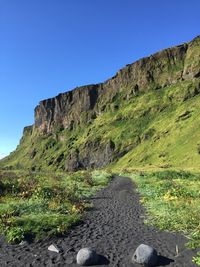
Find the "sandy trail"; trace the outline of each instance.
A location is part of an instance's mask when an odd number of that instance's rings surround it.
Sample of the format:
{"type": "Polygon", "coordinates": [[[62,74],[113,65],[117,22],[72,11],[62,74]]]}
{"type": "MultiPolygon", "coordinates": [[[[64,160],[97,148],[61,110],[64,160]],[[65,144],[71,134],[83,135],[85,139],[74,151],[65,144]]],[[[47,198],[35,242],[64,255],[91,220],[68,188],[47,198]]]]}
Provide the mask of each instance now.
{"type": "Polygon", "coordinates": [[[76,254],[80,248],[88,246],[95,248],[99,254],[104,256],[101,259],[101,266],[124,267],[133,267],[139,265],[131,263],[131,257],[133,252],[139,244],[143,243],[155,247],[160,255],[158,266],[167,266],[186,267],[197,266],[192,263],[192,258],[196,252],[185,248],[186,239],[183,235],[161,231],[143,224],[144,210],[139,201],[139,195],[135,190],[135,186],[129,178],[123,177],[115,177],[108,187],[98,192],[92,201],[95,207],[86,213],[82,223],[69,231],[64,238],[53,238],[29,244],[19,245],[10,245],[5,243],[1,237],[0,242],[0,266],[11,266],[16,267],[23,266],[67,266],[76,267],[76,254]],[[53,243],[63,250],[59,254],[52,252],[48,252],[47,247],[53,243]],[[176,244],[180,252],[178,256],[176,254],[176,244]]]}

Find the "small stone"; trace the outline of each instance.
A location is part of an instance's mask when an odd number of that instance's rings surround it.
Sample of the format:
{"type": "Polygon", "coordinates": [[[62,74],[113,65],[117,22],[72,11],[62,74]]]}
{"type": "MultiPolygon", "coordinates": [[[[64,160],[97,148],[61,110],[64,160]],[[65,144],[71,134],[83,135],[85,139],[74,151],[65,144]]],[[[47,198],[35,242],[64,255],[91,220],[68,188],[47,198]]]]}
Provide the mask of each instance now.
{"type": "Polygon", "coordinates": [[[24,246],[28,245],[28,242],[23,240],[23,242],[22,240],[19,244],[20,246],[24,246]]]}
{"type": "Polygon", "coordinates": [[[90,248],[83,248],[80,250],[79,251],[77,255],[77,263],[78,265],[87,266],[94,265],[98,263],[98,256],[94,250],[90,248]]]}
{"type": "Polygon", "coordinates": [[[156,265],[158,259],[157,252],[153,247],[143,244],[142,244],[138,246],[132,258],[132,262],[134,262],[147,266],[152,267],[156,265]]]}
{"type": "Polygon", "coordinates": [[[57,246],[53,244],[51,244],[48,248],[48,250],[54,252],[59,253],[60,252],[57,246]]]}

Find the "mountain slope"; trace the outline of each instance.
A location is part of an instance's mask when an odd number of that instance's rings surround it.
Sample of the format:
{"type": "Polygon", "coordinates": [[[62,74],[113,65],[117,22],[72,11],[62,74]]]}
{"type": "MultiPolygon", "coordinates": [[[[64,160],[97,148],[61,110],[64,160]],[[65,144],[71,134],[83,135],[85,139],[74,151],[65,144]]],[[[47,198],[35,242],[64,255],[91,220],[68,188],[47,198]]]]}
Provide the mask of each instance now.
{"type": "Polygon", "coordinates": [[[0,167],[7,168],[29,168],[33,170],[47,169],[51,170],[58,169],[72,171],[84,168],[96,168],[105,166],[109,164],[114,167],[123,168],[148,166],[192,168],[199,165],[200,161],[200,52],[200,36],[188,43],[164,50],[127,66],[121,70],[111,79],[101,84],[85,86],[66,93],[60,94],[54,98],[41,101],[35,109],[35,124],[25,128],[23,136],[17,149],[6,158],[0,162],[0,167]]]}

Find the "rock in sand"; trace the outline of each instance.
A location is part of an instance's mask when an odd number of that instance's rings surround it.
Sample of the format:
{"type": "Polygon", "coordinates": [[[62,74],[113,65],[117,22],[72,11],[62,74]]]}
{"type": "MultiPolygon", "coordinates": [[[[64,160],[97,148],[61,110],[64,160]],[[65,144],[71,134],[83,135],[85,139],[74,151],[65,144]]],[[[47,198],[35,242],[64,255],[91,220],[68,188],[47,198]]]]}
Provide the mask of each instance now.
{"type": "Polygon", "coordinates": [[[143,244],[142,244],[138,246],[132,258],[132,262],[134,263],[134,262],[147,266],[152,267],[156,265],[158,259],[157,252],[153,247],[143,244]]]}
{"type": "Polygon", "coordinates": [[[78,265],[87,266],[94,265],[98,263],[98,256],[95,250],[94,250],[90,248],[84,248],[80,249],[77,255],[77,263],[78,265]]]}
{"type": "Polygon", "coordinates": [[[59,253],[60,252],[57,246],[53,244],[51,244],[48,248],[48,250],[54,252],[59,253]]]}

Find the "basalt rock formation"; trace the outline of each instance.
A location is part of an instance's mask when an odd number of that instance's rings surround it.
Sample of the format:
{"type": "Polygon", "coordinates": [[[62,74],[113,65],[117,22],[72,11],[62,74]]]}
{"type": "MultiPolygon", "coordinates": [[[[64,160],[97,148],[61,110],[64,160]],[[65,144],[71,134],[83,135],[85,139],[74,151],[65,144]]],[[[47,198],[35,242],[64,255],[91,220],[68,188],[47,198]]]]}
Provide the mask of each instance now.
{"type": "MultiPolygon", "coordinates": [[[[1,162],[2,166],[7,168],[26,167],[33,169],[51,168],[55,169],[59,168],[72,171],[84,168],[98,168],[117,161],[128,154],[133,159],[138,155],[133,153],[147,141],[151,142],[161,139],[162,135],[153,123],[160,115],[174,108],[174,117],[178,110],[177,103],[180,103],[179,107],[187,100],[199,95],[200,91],[200,36],[190,42],[171,48],[167,49],[145,58],[139,60],[118,71],[116,75],[103,83],[79,87],[50,99],[41,101],[35,109],[35,121],[33,125],[25,128],[23,136],[17,149],[8,157],[1,162]],[[144,98],[149,96],[151,101],[144,103],[144,98]]],[[[161,162],[164,164],[167,157],[171,163],[169,150],[164,153],[161,148],[156,154],[159,159],[166,158],[161,162]]],[[[148,160],[142,160],[142,156],[138,154],[141,164],[146,164],[148,160]]],[[[153,159],[147,163],[152,165],[153,159]]],[[[143,148],[143,158],[145,152],[143,148]]]]}

